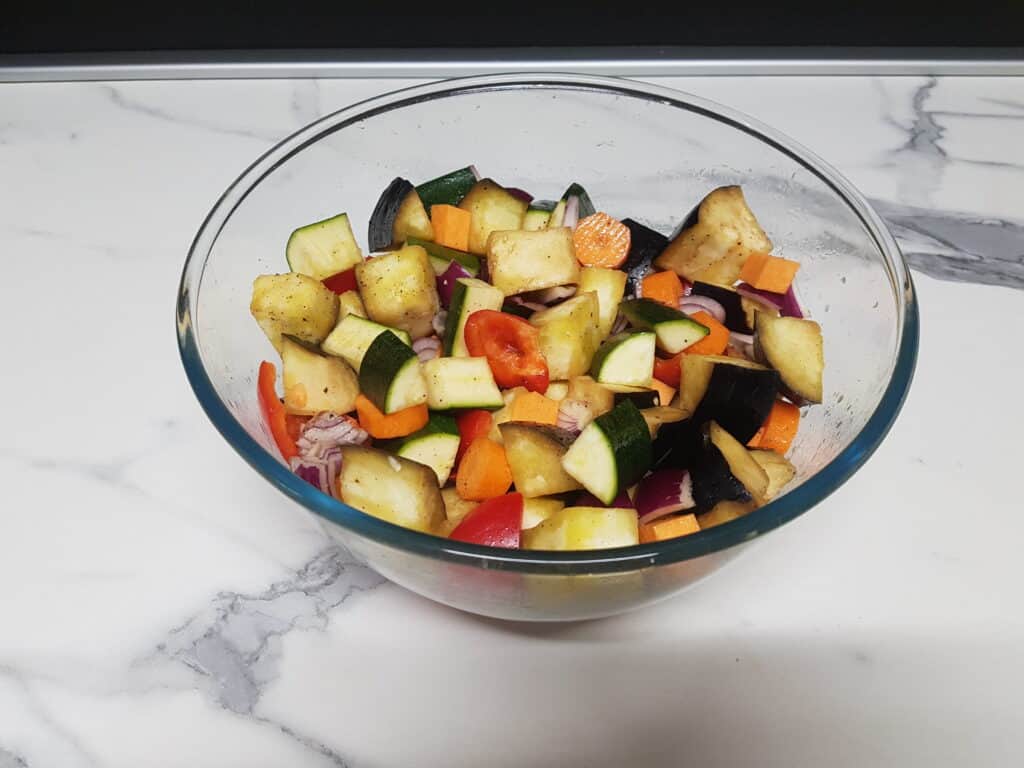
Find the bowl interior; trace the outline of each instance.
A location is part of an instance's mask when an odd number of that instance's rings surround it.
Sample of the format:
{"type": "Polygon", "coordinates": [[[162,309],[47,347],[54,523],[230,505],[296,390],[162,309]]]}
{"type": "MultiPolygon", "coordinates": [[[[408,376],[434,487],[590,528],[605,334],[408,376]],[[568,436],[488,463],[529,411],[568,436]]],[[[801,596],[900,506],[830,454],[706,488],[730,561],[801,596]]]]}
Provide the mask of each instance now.
{"type": "MultiPolygon", "coordinates": [[[[803,305],[823,327],[826,360],[825,403],[808,411],[791,455],[799,473],[784,497],[732,526],[735,532],[700,533],[687,546],[693,550],[719,548],[768,529],[806,509],[840,484],[873,450],[896,414],[914,366],[909,317],[913,291],[894,242],[864,201],[838,174],[791,142],[748,119],[687,95],[626,81],[601,78],[519,77],[473,79],[411,89],[341,111],[291,137],[262,158],[226,193],[198,235],[183,281],[181,333],[195,353],[185,359],[194,387],[199,376],[209,381],[204,404],[218,426],[251,462],[254,445],[239,446],[243,431],[267,452],[260,459],[262,472],[276,454],[260,417],[254,393],[256,368],[261,359],[276,359],[274,351],[248,313],[252,281],[257,274],[285,272],[284,245],[293,228],[347,210],[358,239],[365,248],[367,221],[379,194],[392,178],[400,175],[417,183],[470,163],[503,184],[520,187],[540,198],[557,198],[572,180],[584,184],[598,208],[618,217],[631,216],[669,235],[708,191],[722,184],[739,184],[779,254],[799,261],[798,290],[803,305]]],[[[277,473],[273,481],[318,512],[298,479],[292,488],[277,473]]],[[[367,529],[386,536],[389,525],[373,521],[367,529]]]]}

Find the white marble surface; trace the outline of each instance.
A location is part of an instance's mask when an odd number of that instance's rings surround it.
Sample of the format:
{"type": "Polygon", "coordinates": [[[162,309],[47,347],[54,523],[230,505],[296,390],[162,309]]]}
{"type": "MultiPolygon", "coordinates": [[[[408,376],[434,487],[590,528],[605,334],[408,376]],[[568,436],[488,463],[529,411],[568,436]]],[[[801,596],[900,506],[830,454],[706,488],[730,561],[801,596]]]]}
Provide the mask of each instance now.
{"type": "Polygon", "coordinates": [[[750,112],[797,138],[845,171],[890,218],[916,268],[923,331],[917,381],[893,433],[864,469],[822,506],[772,535],[710,581],[670,602],[613,620],[562,626],[510,625],[459,614],[395,588],[331,548],[315,522],[255,476],[207,424],[181,372],[171,322],[177,279],[189,241],[212,202],[241,169],[278,139],[326,111],[401,85],[399,80],[0,84],[0,241],[6,280],[0,315],[8,331],[0,388],[6,406],[0,468],[0,767],[241,766],[795,766],[1006,766],[1024,763],[1024,508],[1016,484],[1024,419],[1019,403],[1024,369],[1017,340],[1024,316],[1024,79],[841,78],[661,80],[750,112]]]}

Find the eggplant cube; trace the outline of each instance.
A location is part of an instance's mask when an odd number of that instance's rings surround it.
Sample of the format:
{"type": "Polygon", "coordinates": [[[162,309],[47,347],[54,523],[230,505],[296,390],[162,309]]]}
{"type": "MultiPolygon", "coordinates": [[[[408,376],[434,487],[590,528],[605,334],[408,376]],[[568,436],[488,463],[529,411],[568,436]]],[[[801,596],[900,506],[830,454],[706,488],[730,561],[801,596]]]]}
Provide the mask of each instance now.
{"type": "Polygon", "coordinates": [[[365,308],[372,321],[407,331],[413,339],[422,338],[433,333],[432,321],[440,306],[436,285],[436,277],[426,251],[420,246],[410,245],[396,251],[381,255],[356,266],[356,277],[365,308]]]}
{"type": "Polygon", "coordinates": [[[469,251],[479,254],[486,253],[488,238],[492,232],[500,230],[516,230],[521,229],[528,205],[524,200],[512,194],[491,179],[484,179],[477,182],[460,202],[459,207],[470,212],[469,251]]]}
{"type": "Polygon", "coordinates": [[[261,275],[254,281],[250,307],[250,312],[277,350],[281,351],[281,340],[283,335],[291,335],[306,343],[320,344],[335,326],[339,310],[339,302],[335,294],[318,279],[299,273],[288,273],[277,275],[261,275]]]}
{"type": "Polygon", "coordinates": [[[823,374],[824,366],[823,341],[820,325],[811,320],[788,317],[778,317],[759,312],[756,317],[755,352],[778,372],[784,385],[799,399],[812,403],[820,403],[823,398],[823,374]]]}
{"type": "Polygon", "coordinates": [[[338,484],[339,497],[346,503],[366,513],[401,526],[424,532],[432,532],[438,529],[446,519],[446,509],[434,470],[427,466],[378,449],[359,446],[346,446],[341,449],[343,455],[338,484]]]}
{"type": "Polygon", "coordinates": [[[486,250],[488,268],[492,284],[507,296],[548,288],[577,283],[580,275],[580,267],[575,257],[571,230],[561,228],[532,231],[521,230],[492,232],[487,241],[486,250]]]}
{"type": "Polygon", "coordinates": [[[581,488],[581,484],[562,468],[562,459],[573,440],[573,435],[557,428],[545,425],[509,421],[499,425],[507,457],[516,489],[527,498],[551,495],[581,488]]]}
{"type": "Polygon", "coordinates": [[[727,186],[714,189],[699,204],[696,223],[683,229],[669,244],[655,261],[656,266],[674,271],[691,282],[698,281],[723,285],[730,285],[737,280],[748,255],[752,251],[770,252],[772,244],[749,207],[739,186],[727,186]]]}
{"type": "Polygon", "coordinates": [[[554,380],[566,380],[583,374],[589,370],[593,356],[600,344],[599,313],[596,293],[588,292],[574,297],[556,306],[534,313],[529,322],[540,329],[540,348],[547,361],[550,378],[554,380]]]}
{"type": "Polygon", "coordinates": [[[636,511],[632,509],[603,507],[567,507],[555,512],[540,524],[522,533],[523,548],[537,550],[574,550],[601,549],[634,545],[639,543],[639,531],[636,511]]]}

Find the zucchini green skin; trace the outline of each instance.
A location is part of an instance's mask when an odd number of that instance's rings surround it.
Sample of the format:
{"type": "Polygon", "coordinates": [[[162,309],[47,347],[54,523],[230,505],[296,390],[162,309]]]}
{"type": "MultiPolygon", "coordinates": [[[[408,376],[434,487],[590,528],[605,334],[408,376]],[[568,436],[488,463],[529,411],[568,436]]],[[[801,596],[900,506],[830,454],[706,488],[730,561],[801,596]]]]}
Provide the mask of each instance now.
{"type": "MultiPolygon", "coordinates": [[[[628,345],[637,344],[650,344],[650,353],[652,357],[655,341],[655,335],[652,331],[640,330],[634,330],[621,333],[606,339],[597,350],[593,358],[590,370],[590,375],[603,384],[615,373],[616,357],[621,352],[629,352],[628,345]],[[605,366],[609,366],[609,370],[605,370],[605,366]]],[[[649,382],[650,376],[648,375],[645,380],[649,382]]],[[[644,386],[639,383],[633,386],[644,386]]]]}
{"type": "Polygon", "coordinates": [[[477,177],[471,165],[448,173],[439,177],[423,183],[415,188],[428,212],[433,205],[441,204],[458,205],[472,187],[477,182],[477,177]]]}
{"type": "Polygon", "coordinates": [[[416,245],[425,249],[429,256],[448,262],[455,261],[474,277],[478,275],[481,265],[479,257],[475,255],[415,237],[407,237],[404,245],[416,245]]]}
{"type": "Polygon", "coordinates": [[[418,361],[417,355],[391,331],[385,331],[377,336],[367,350],[363,358],[359,373],[359,384],[361,392],[379,409],[385,413],[389,412],[387,407],[392,384],[410,361],[418,361]]]}
{"type": "Polygon", "coordinates": [[[649,430],[643,416],[633,403],[627,400],[619,404],[613,410],[596,418],[594,422],[600,429],[610,449],[614,455],[619,489],[625,489],[639,481],[651,466],[652,460],[652,443],[649,430]]]}
{"type": "Polygon", "coordinates": [[[431,412],[428,423],[421,429],[407,436],[383,441],[375,441],[375,446],[398,454],[404,446],[433,435],[452,435],[458,437],[459,433],[456,419],[449,414],[437,412],[431,412]]]}
{"type": "Polygon", "coordinates": [[[658,337],[658,346],[673,354],[695,343],[709,333],[709,328],[680,311],[648,298],[639,298],[622,302],[619,307],[620,312],[636,327],[654,330],[658,337]],[[678,337],[683,336],[682,343],[678,337]]]}

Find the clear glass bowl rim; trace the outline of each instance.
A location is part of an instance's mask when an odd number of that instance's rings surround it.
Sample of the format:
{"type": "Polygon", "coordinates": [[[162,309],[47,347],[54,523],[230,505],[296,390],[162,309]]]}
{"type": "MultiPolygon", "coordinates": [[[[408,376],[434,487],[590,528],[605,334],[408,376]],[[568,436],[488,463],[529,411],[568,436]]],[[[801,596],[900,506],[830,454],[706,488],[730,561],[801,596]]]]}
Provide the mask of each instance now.
{"type": "Polygon", "coordinates": [[[845,177],[822,159],[787,136],[738,111],[678,90],[622,78],[540,72],[455,78],[402,89],[353,104],[308,124],[264,153],[227,188],[204,220],[189,250],[181,278],[176,307],[176,326],[180,355],[189,382],[205,413],[222,436],[246,462],[287,496],[328,521],[381,544],[435,559],[485,568],[537,574],[589,574],[623,572],[688,560],[717,552],[765,534],[814,507],[842,485],[871,456],[894,423],[909,389],[916,364],[919,336],[919,318],[916,296],[910,274],[896,241],[868,202],[845,177]],[[590,90],[655,101],[707,116],[754,137],[800,164],[833,190],[862,223],[885,259],[897,306],[898,342],[894,370],[883,394],[862,430],[835,458],[796,489],[737,520],[678,539],[613,549],[564,552],[506,550],[457,542],[407,529],[364,513],[322,493],[298,477],[253,439],[221,400],[203,365],[192,321],[206,260],[226,222],[252,189],[281,163],[322,137],[375,114],[467,92],[517,90],[526,88],[590,90]]]}

